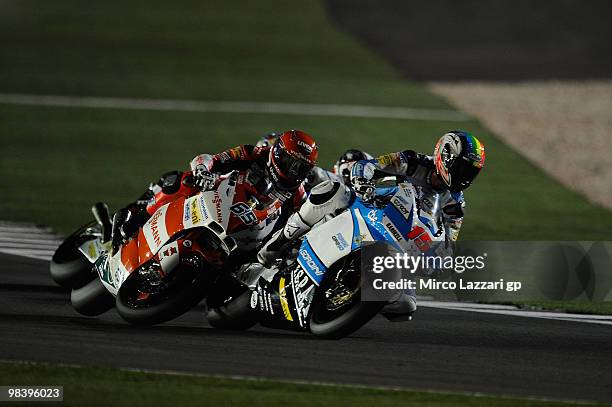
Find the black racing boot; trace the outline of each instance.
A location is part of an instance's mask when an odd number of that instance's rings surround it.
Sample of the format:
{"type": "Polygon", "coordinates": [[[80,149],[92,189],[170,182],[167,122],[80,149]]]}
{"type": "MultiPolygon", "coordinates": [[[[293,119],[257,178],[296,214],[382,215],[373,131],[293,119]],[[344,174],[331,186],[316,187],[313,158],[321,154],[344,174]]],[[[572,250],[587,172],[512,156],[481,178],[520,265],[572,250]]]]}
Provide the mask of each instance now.
{"type": "Polygon", "coordinates": [[[268,268],[271,266],[274,261],[281,257],[288,247],[290,242],[298,238],[310,230],[312,227],[305,223],[298,212],[291,215],[283,228],[274,233],[270,239],[260,250],[257,255],[258,262],[268,268]]]}
{"type": "Polygon", "coordinates": [[[97,222],[101,226],[102,232],[102,243],[108,242],[111,238],[112,232],[112,226],[109,212],[108,207],[105,203],[101,202],[97,202],[92,206],[91,210],[93,215],[97,222]]]}
{"type": "Polygon", "coordinates": [[[262,248],[257,254],[257,258],[258,262],[268,268],[272,265],[276,259],[280,258],[282,254],[286,249],[287,245],[290,241],[283,232],[283,228],[274,233],[270,239],[262,248]]]}
{"type": "Polygon", "coordinates": [[[129,236],[125,236],[123,232],[123,225],[130,219],[131,215],[131,211],[127,208],[123,208],[114,215],[112,227],[112,233],[111,240],[112,238],[111,249],[111,256],[115,254],[119,247],[126,241],[129,236]]]}
{"type": "Polygon", "coordinates": [[[147,222],[150,217],[144,206],[129,206],[117,212],[113,218],[112,235],[112,253],[113,255],[120,246],[136,234],[141,227],[147,222]]]}

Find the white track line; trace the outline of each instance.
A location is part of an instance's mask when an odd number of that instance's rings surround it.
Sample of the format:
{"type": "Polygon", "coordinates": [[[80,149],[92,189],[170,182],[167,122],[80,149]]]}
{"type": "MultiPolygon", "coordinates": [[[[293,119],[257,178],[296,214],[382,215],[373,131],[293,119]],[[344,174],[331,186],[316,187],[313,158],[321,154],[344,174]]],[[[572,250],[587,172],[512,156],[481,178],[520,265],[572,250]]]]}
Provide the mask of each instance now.
{"type": "Polygon", "coordinates": [[[26,224],[18,224],[6,222],[0,222],[0,252],[19,256],[43,260],[50,260],[55,250],[62,241],[61,237],[51,232],[50,228],[26,224]]]}
{"type": "Polygon", "coordinates": [[[288,114],[318,116],[332,116],[389,119],[446,121],[461,122],[471,120],[470,116],[457,111],[440,109],[425,109],[397,107],[327,104],[257,102],[227,101],[212,101],[118,98],[108,97],[89,97],[46,95],[8,94],[0,94],[0,103],[20,105],[43,106],[53,106],[87,108],[149,110],[162,111],[203,112],[253,113],[264,114],[288,114]]]}
{"type": "Polygon", "coordinates": [[[423,307],[439,308],[463,311],[492,314],[514,316],[567,321],[587,323],[595,324],[612,325],[612,316],[604,315],[577,314],[541,311],[528,311],[519,309],[513,306],[456,302],[450,302],[426,300],[418,301],[418,306],[423,307]]]}
{"type": "Polygon", "coordinates": [[[54,251],[58,247],[60,242],[55,242],[57,241],[53,240],[49,242],[42,242],[44,241],[36,242],[14,242],[0,241],[0,247],[4,248],[15,249],[26,249],[30,250],[34,247],[41,250],[54,251]]]}
{"type": "Polygon", "coordinates": [[[50,233],[51,229],[47,227],[43,226],[36,225],[30,224],[16,224],[8,222],[0,222],[0,233],[20,233],[25,231],[39,233],[50,233]]]}
{"type": "MultiPolygon", "coordinates": [[[[49,228],[33,225],[0,222],[0,252],[14,255],[43,260],[50,260],[56,248],[62,241],[61,237],[52,233],[49,228]],[[31,234],[35,234],[35,238],[32,238],[31,234]]],[[[550,312],[527,311],[511,306],[502,305],[436,301],[419,299],[419,307],[426,307],[502,315],[526,317],[608,325],[612,325],[612,316],[575,314],[550,312]]]]}
{"type": "MultiPolygon", "coordinates": [[[[55,242],[59,243],[63,240],[57,237],[53,238],[49,236],[50,232],[46,232],[37,234],[30,235],[28,231],[26,231],[19,233],[7,234],[0,232],[0,242],[15,242],[17,236],[20,242],[40,243],[49,242],[55,242]],[[23,237],[25,232],[27,235],[27,237],[23,237]]],[[[2,228],[0,225],[0,229],[2,228]]]]}

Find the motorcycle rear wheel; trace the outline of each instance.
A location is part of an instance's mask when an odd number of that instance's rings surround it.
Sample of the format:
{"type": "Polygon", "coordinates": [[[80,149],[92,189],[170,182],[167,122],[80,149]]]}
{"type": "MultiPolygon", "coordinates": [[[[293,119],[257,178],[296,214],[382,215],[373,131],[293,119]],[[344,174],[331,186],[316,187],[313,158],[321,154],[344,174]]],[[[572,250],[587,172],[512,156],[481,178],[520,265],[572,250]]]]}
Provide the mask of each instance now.
{"type": "Polygon", "coordinates": [[[209,324],[216,329],[233,330],[248,330],[258,322],[255,313],[250,305],[252,291],[245,287],[245,291],[221,306],[211,308],[207,310],[207,319],[209,324]]]}

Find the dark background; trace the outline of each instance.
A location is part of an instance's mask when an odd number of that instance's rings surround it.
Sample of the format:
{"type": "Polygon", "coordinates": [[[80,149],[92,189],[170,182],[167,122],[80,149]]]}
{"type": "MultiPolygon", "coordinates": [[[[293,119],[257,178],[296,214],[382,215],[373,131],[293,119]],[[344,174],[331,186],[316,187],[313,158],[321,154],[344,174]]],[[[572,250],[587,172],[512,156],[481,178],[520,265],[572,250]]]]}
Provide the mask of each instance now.
{"type": "Polygon", "coordinates": [[[326,0],[329,13],[339,26],[388,58],[404,74],[412,80],[514,80],[560,78],[603,78],[612,76],[612,54],[610,44],[612,37],[612,2],[605,0],[426,0],[326,0]]]}

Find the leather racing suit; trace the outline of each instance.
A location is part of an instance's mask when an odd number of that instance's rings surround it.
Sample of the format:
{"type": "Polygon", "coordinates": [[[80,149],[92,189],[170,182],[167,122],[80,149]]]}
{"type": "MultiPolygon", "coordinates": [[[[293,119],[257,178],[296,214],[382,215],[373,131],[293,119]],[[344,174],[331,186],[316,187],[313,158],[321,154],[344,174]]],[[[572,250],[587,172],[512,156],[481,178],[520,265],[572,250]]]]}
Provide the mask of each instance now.
{"type": "Polygon", "coordinates": [[[195,179],[197,172],[203,169],[214,174],[225,174],[234,170],[246,170],[246,183],[257,202],[263,206],[272,205],[276,202],[280,203],[279,217],[275,223],[275,229],[284,225],[288,217],[298,209],[306,199],[306,194],[303,183],[299,184],[294,188],[289,190],[277,188],[270,182],[267,173],[267,165],[269,157],[270,147],[258,147],[251,145],[241,145],[217,154],[201,154],[192,159],[190,163],[190,170],[184,172],[180,171],[169,172],[163,175],[158,182],[150,185],[148,189],[139,199],[118,212],[113,222],[113,241],[115,246],[115,235],[119,234],[118,244],[132,236],[150,217],[158,208],[175,199],[174,195],[182,189],[191,188],[193,194],[197,193],[202,189],[196,185],[195,179]]]}
{"type": "MultiPolygon", "coordinates": [[[[435,190],[430,183],[431,175],[435,168],[432,157],[417,153],[411,150],[406,150],[401,152],[386,154],[372,160],[366,160],[384,172],[407,176],[417,189],[421,210],[429,213],[432,219],[437,219],[440,226],[445,228],[447,239],[453,241],[457,239],[463,218],[463,210],[465,203],[462,192],[453,193],[446,189],[442,190],[435,190]]],[[[307,232],[317,223],[325,218],[340,213],[349,206],[354,198],[354,192],[348,187],[342,184],[341,180],[333,180],[329,179],[313,187],[307,200],[298,211],[291,215],[283,229],[277,231],[258,253],[259,262],[267,266],[281,253],[290,241],[299,237],[307,232]]],[[[415,291],[403,293],[403,297],[388,304],[381,312],[391,320],[396,320],[394,316],[411,315],[416,309],[416,302],[415,291]]]]}

